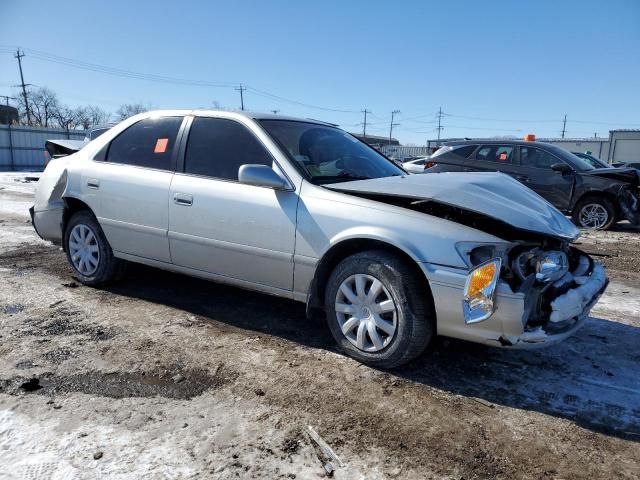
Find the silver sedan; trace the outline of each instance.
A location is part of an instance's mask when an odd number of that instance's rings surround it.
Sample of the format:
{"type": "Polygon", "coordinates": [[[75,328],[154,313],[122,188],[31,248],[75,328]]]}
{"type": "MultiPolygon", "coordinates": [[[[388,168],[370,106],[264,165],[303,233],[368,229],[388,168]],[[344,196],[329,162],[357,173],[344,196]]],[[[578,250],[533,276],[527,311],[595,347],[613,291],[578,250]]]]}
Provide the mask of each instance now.
{"type": "Polygon", "coordinates": [[[401,365],[420,355],[436,334],[502,347],[529,348],[558,342],[578,330],[608,283],[602,266],[571,245],[580,232],[558,210],[520,183],[500,173],[451,173],[410,175],[355,137],[329,124],[280,116],[218,111],[159,111],[137,115],[115,126],[73,155],[51,161],[39,183],[32,215],[34,227],[41,237],[62,245],[76,277],[86,285],[99,286],[122,277],[127,262],[135,262],[305,302],[308,312],[322,311],[341,350],[363,362],[383,368],[401,365]]]}

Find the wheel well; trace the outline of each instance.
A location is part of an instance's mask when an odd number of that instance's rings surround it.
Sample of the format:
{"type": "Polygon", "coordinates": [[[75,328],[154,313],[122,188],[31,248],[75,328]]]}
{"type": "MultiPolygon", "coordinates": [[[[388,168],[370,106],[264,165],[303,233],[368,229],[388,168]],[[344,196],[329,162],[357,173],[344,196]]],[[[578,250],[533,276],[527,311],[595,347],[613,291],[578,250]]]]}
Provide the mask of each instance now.
{"type": "MultiPolygon", "coordinates": [[[[64,240],[64,233],[66,230],[66,226],[70,218],[76,213],[80,211],[88,211],[93,213],[91,209],[87,204],[80,200],[72,197],[67,197],[63,199],[65,207],[64,208],[62,222],[62,235],[64,240]]],[[[63,240],[63,248],[67,251],[63,240]]]]}
{"type": "Polygon", "coordinates": [[[382,250],[393,254],[405,260],[415,271],[416,276],[424,285],[426,294],[431,296],[431,291],[426,277],[413,258],[401,249],[385,242],[377,240],[358,238],[343,241],[330,248],[320,260],[316,269],[315,275],[310,287],[309,295],[307,305],[307,310],[308,314],[315,310],[321,309],[324,303],[325,289],[328,280],[335,267],[344,259],[354,254],[370,250],[382,250]]]}
{"type": "Polygon", "coordinates": [[[585,193],[578,199],[574,205],[573,212],[571,213],[575,213],[577,208],[580,203],[586,200],[590,199],[605,198],[612,203],[617,214],[618,207],[617,206],[617,199],[615,195],[609,192],[601,191],[590,191],[585,193]]]}

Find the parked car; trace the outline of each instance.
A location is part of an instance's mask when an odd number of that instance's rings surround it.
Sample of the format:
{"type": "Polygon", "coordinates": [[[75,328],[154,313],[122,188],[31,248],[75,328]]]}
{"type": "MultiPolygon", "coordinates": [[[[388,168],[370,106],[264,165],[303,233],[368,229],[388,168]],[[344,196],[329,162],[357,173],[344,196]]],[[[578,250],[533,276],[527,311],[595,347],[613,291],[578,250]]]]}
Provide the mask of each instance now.
{"type": "Polygon", "coordinates": [[[621,163],[615,164],[613,165],[619,167],[624,168],[631,168],[640,169],[640,162],[629,162],[627,163],[621,163]]]}
{"type": "Polygon", "coordinates": [[[111,128],[115,124],[112,123],[108,124],[92,127],[83,140],[53,139],[45,141],[45,160],[44,164],[45,168],[51,160],[67,156],[72,154],[78,151],[88,143],[101,135],[111,128]]]}
{"type": "Polygon", "coordinates": [[[630,168],[596,168],[573,154],[554,145],[532,141],[498,140],[452,142],[438,150],[429,160],[436,163],[428,172],[464,172],[499,171],[511,176],[536,192],[564,213],[571,215],[575,224],[583,228],[608,229],[617,221],[625,219],[636,225],[639,221],[640,209],[639,176],[637,170],[630,168]]]}
{"type": "Polygon", "coordinates": [[[398,366],[418,356],[436,334],[502,347],[527,348],[558,342],[578,330],[607,284],[604,268],[570,244],[580,235],[576,227],[549,203],[508,176],[498,173],[464,173],[444,175],[409,175],[371,147],[334,126],[315,121],[242,112],[200,111],[166,111],[141,114],[122,122],[73,155],[51,163],[40,180],[31,213],[35,229],[42,238],[61,244],[77,279],[90,287],[104,284],[120,277],[127,260],[304,302],[309,313],[323,310],[334,338],[343,351],[361,361],[379,367],[398,366]]]}
{"type": "Polygon", "coordinates": [[[421,157],[407,161],[402,164],[402,168],[408,172],[416,174],[425,173],[426,169],[430,168],[431,163],[429,161],[429,156],[424,156],[426,157],[421,157]]]}

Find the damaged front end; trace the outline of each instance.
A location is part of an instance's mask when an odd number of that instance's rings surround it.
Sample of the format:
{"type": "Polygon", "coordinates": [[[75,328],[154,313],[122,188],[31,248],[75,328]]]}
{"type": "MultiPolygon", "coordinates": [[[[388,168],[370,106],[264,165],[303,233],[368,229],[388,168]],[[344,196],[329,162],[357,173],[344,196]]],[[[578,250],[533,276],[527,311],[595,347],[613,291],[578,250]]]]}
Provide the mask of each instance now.
{"type": "Polygon", "coordinates": [[[503,346],[529,347],[559,341],[574,333],[585,321],[591,309],[608,285],[608,280],[603,266],[575,247],[566,246],[553,250],[527,245],[518,245],[509,252],[508,261],[502,271],[502,278],[515,293],[522,293],[524,297],[524,307],[521,321],[523,328],[522,334],[516,335],[504,334],[498,339],[503,346]]]}

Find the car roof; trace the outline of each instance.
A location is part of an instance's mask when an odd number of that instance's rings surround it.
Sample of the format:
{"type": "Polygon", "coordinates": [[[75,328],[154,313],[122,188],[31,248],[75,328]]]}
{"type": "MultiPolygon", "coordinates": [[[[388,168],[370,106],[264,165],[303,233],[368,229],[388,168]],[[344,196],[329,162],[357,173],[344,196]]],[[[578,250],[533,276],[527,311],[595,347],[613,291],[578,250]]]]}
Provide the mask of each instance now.
{"type": "Polygon", "coordinates": [[[451,146],[472,145],[517,145],[533,145],[542,147],[546,147],[550,146],[550,144],[542,142],[507,139],[477,139],[475,140],[467,140],[453,141],[447,142],[443,145],[451,146]]]}
{"type": "Polygon", "coordinates": [[[149,111],[144,113],[144,116],[152,116],[183,115],[209,115],[223,113],[226,115],[239,116],[256,120],[283,120],[313,123],[321,125],[337,127],[339,125],[315,119],[297,117],[282,115],[278,115],[271,113],[237,110],[203,109],[194,109],[192,110],[163,110],[149,111]]]}

